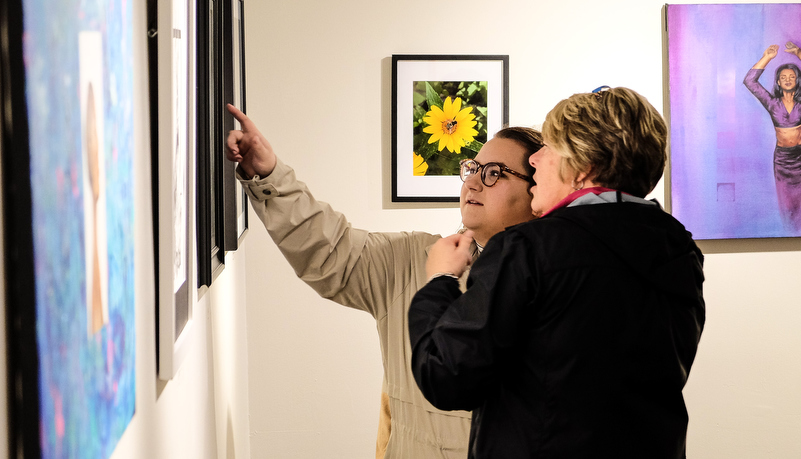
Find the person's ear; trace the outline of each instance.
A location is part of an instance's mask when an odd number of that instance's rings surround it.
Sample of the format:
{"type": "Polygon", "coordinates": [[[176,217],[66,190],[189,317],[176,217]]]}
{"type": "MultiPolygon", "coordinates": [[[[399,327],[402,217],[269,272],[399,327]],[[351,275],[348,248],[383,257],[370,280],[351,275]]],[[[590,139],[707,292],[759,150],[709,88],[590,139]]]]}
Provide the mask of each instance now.
{"type": "Polygon", "coordinates": [[[575,178],[576,182],[590,181],[591,182],[594,176],[593,172],[592,174],[592,169],[589,169],[585,171],[581,171],[577,172],[575,178]]]}
{"type": "Polygon", "coordinates": [[[575,176],[573,184],[581,184],[579,185],[574,185],[574,189],[580,189],[586,187],[593,187],[598,185],[595,181],[596,174],[593,173],[592,169],[588,169],[590,170],[578,172],[575,176]]]}

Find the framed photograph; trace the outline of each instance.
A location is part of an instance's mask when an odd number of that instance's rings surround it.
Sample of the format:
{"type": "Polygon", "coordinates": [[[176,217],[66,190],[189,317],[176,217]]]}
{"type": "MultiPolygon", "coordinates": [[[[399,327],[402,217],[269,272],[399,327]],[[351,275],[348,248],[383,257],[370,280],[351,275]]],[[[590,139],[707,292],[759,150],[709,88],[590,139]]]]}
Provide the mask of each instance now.
{"type": "Polygon", "coordinates": [[[52,3],[47,9],[30,0],[12,0],[3,3],[0,30],[4,30],[0,55],[4,71],[0,81],[0,109],[4,121],[2,131],[4,240],[9,378],[9,457],[51,458],[78,455],[108,459],[133,417],[136,397],[135,370],[136,366],[134,236],[133,119],[132,6],[120,0],[88,4],[74,0],[52,3]]]}
{"type": "Polygon", "coordinates": [[[197,79],[197,188],[196,188],[198,272],[197,288],[210,287],[213,281],[224,269],[224,251],[222,245],[222,198],[221,173],[225,160],[223,153],[225,138],[222,121],[226,114],[222,91],[222,45],[220,41],[222,20],[222,9],[217,1],[209,0],[198,0],[197,5],[196,57],[197,79]]]}
{"type": "MultiPolygon", "coordinates": [[[[245,64],[245,49],[244,0],[233,0],[233,62],[234,104],[246,114],[246,87],[245,64]]],[[[235,193],[237,197],[236,214],[236,225],[237,247],[241,244],[248,228],[248,199],[244,189],[237,180],[235,193]]],[[[234,120],[236,129],[242,129],[238,121],[234,120]]]]}
{"type": "Polygon", "coordinates": [[[667,80],[666,114],[670,123],[669,210],[699,239],[768,238],[801,236],[801,70],[801,21],[801,4],[700,4],[696,5],[665,5],[667,80]]]}
{"type": "Polygon", "coordinates": [[[188,0],[158,0],[158,32],[156,36],[157,67],[156,84],[151,84],[151,90],[157,91],[156,99],[158,103],[151,109],[151,116],[158,116],[153,136],[157,142],[152,152],[153,156],[155,248],[158,322],[157,326],[158,346],[158,377],[168,381],[174,376],[189,349],[192,325],[194,288],[190,289],[189,275],[193,273],[192,260],[192,248],[189,242],[193,240],[193,220],[194,160],[194,135],[190,134],[190,108],[189,88],[192,87],[189,69],[190,29],[188,0]]]}
{"type": "Polygon", "coordinates": [[[459,176],[459,164],[461,160],[474,158],[483,144],[508,122],[508,82],[509,60],[507,55],[392,55],[392,122],[392,202],[458,202],[461,184],[459,176]]]}
{"type": "MultiPolygon", "coordinates": [[[[227,138],[228,131],[240,128],[239,123],[224,108],[226,103],[231,103],[246,113],[245,90],[244,17],[244,4],[242,0],[223,0],[222,83],[224,98],[223,111],[223,135],[227,138]]],[[[236,178],[235,173],[236,164],[226,160],[222,166],[223,218],[223,244],[225,251],[232,251],[237,250],[247,230],[247,197],[243,188],[236,178]]]]}

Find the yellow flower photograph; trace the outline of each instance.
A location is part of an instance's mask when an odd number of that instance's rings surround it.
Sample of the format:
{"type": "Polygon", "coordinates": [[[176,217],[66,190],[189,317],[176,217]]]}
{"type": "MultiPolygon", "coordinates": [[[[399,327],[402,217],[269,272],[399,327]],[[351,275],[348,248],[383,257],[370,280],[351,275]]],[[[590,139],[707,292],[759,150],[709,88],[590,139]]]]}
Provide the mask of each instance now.
{"type": "Polygon", "coordinates": [[[461,153],[461,148],[466,146],[470,142],[474,141],[479,132],[472,128],[477,124],[472,113],[472,107],[461,109],[462,99],[458,97],[453,101],[449,96],[445,101],[442,109],[434,105],[422,120],[429,125],[422,131],[431,135],[427,143],[439,142],[437,150],[441,151],[445,148],[456,153],[461,153]]]}
{"type": "Polygon", "coordinates": [[[459,177],[461,160],[474,159],[488,139],[508,123],[509,83],[508,79],[509,59],[508,55],[392,55],[391,150],[391,178],[392,202],[458,202],[462,182],[459,177]]]}
{"type": "Polygon", "coordinates": [[[460,160],[474,158],[487,139],[487,95],[488,81],[415,81],[413,97],[413,145],[415,153],[414,175],[458,175],[460,160]]]}

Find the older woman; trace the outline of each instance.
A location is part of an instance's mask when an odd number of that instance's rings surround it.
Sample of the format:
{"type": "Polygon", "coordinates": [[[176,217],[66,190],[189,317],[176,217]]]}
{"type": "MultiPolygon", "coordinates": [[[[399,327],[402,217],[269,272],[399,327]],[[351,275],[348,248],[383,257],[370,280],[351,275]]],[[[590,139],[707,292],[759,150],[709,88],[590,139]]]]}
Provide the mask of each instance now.
{"type": "MultiPolygon", "coordinates": [[[[471,414],[465,411],[444,413],[430,405],[417,388],[410,371],[410,350],[406,320],[411,297],[426,280],[425,263],[428,249],[441,236],[420,232],[382,233],[352,228],[346,218],[326,204],[315,200],[306,186],[295,178],[294,170],[280,161],[254,123],[238,109],[229,104],[228,109],[242,123],[242,130],[230,132],[227,144],[227,159],[239,163],[238,174],[253,207],[273,239],[300,278],[322,296],[343,305],[368,312],[376,319],[384,368],[384,378],[376,458],[448,459],[466,457],[471,414]]],[[[533,219],[529,206],[532,169],[526,159],[543,145],[540,133],[530,128],[510,127],[501,130],[483,147],[474,160],[463,161],[461,167],[462,186],[460,203],[463,226],[473,232],[476,244],[469,251],[472,260],[489,238],[506,227],[533,219]]]]}
{"type": "MultiPolygon", "coordinates": [[[[745,75],[744,84],[766,109],[771,117],[776,133],[776,146],[774,152],[774,175],[780,214],[786,228],[794,234],[801,235],[801,83],[801,71],[796,64],[786,63],[777,67],[772,84],[772,93],[767,91],[758,81],[767,65],[778,55],[778,45],[773,44],[765,50],[762,57],[745,75]]],[[[785,51],[801,59],[801,49],[789,40],[785,45],[785,51]]]]}
{"type": "Polygon", "coordinates": [[[409,314],[413,374],[422,392],[433,405],[444,410],[473,409],[469,458],[593,457],[640,458],[684,458],[688,418],[682,394],[704,325],[702,254],[684,227],[656,203],[643,199],[656,185],[665,165],[666,127],[661,115],[641,96],[628,88],[603,88],[594,93],[577,94],[561,102],[548,114],[543,129],[545,146],[529,159],[534,168],[531,209],[541,218],[512,227],[492,238],[472,268],[464,295],[455,280],[468,265],[469,234],[444,238],[431,249],[427,266],[430,281],[414,296],[409,314]]]}

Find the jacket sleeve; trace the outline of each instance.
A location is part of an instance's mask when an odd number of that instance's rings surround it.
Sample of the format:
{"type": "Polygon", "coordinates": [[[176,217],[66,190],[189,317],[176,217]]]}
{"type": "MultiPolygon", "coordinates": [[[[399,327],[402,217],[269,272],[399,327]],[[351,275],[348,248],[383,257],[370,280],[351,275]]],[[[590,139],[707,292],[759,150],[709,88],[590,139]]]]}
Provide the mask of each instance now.
{"type": "Polygon", "coordinates": [[[522,241],[512,242],[501,233],[491,239],[471,270],[466,292],[461,294],[456,280],[448,277],[438,277],[427,284],[413,297],[409,312],[409,330],[412,349],[412,371],[419,388],[432,405],[443,410],[472,410],[480,406],[496,383],[496,379],[513,353],[512,349],[519,336],[519,326],[532,300],[533,282],[522,241]]]}
{"type": "Polygon", "coordinates": [[[416,264],[423,264],[414,257],[425,257],[425,247],[433,243],[438,237],[424,233],[373,233],[352,227],[343,214],[335,211],[327,203],[316,201],[304,183],[296,179],[294,170],[279,160],[269,177],[257,177],[247,180],[237,173],[255,211],[279,249],[301,279],[323,297],[344,305],[369,312],[376,318],[383,317],[390,302],[415,274],[416,264]]]}
{"type": "Polygon", "coordinates": [[[769,109],[768,105],[771,99],[771,97],[767,90],[759,83],[758,79],[763,73],[764,69],[749,69],[744,79],[743,83],[748,89],[761,103],[766,109],[769,109]]]}

